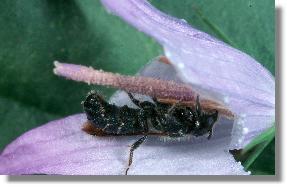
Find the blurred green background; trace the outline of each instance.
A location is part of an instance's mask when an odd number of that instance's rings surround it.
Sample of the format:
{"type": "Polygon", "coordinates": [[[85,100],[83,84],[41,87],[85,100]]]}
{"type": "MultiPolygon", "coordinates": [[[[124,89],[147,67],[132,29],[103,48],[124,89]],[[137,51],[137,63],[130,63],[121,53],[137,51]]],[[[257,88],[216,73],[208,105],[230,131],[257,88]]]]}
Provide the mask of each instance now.
{"type": "MultiPolygon", "coordinates": [[[[2,0],[0,7],[0,114],[0,150],[17,137],[28,130],[52,120],[83,111],[80,103],[85,97],[87,92],[95,87],[108,97],[115,91],[99,86],[91,86],[63,79],[54,75],[52,71],[54,60],[87,65],[108,71],[131,75],[135,73],[152,58],[162,54],[162,49],[154,40],[139,32],[118,18],[107,13],[98,0],[2,0]]],[[[274,24],[275,9],[273,0],[183,0],[179,1],[169,0],[151,0],[152,4],[163,11],[179,18],[183,18],[193,26],[229,43],[255,58],[274,74],[275,70],[274,47],[275,43],[274,24]]],[[[274,147],[274,137],[248,169],[255,174],[274,174],[275,170],[274,147]]],[[[249,159],[244,155],[241,159],[249,159]]]]}

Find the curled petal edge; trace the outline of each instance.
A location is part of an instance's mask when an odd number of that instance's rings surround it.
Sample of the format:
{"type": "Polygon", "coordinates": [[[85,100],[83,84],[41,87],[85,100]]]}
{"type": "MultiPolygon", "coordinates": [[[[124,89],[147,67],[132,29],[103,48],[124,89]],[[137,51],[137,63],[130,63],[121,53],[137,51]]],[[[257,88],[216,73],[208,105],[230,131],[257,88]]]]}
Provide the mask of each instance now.
{"type": "Polygon", "coordinates": [[[120,1],[112,0],[101,0],[108,11],[120,17],[141,31],[155,38],[163,47],[166,55],[179,73],[178,74],[182,81],[189,83],[200,92],[203,94],[208,94],[217,98],[220,97],[226,104],[237,116],[232,134],[234,134],[230,145],[230,149],[240,149],[249,143],[251,139],[255,137],[273,125],[275,118],[275,82],[274,78],[268,70],[250,56],[222,42],[207,34],[193,28],[184,21],[173,17],[159,11],[146,1],[142,0],[124,0],[120,1]],[[247,134],[253,134],[252,138],[248,138],[247,134]]]}

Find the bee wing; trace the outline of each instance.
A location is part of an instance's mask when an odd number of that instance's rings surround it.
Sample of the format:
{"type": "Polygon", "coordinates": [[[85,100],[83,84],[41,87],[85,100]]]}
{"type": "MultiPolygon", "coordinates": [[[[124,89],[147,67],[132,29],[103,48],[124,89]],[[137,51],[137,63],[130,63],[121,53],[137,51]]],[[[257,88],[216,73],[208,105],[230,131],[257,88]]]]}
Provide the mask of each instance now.
{"type": "MultiPolygon", "coordinates": [[[[100,128],[96,128],[91,122],[87,121],[82,125],[82,131],[83,131],[88,134],[95,136],[101,136],[99,137],[106,136],[123,136],[121,133],[121,135],[115,134],[108,134],[105,132],[100,128]]],[[[168,135],[165,133],[155,131],[151,131],[147,134],[149,135],[166,136],[168,135]]],[[[124,135],[125,136],[142,135],[144,135],[144,133],[134,133],[130,134],[128,133],[124,135]]]]}

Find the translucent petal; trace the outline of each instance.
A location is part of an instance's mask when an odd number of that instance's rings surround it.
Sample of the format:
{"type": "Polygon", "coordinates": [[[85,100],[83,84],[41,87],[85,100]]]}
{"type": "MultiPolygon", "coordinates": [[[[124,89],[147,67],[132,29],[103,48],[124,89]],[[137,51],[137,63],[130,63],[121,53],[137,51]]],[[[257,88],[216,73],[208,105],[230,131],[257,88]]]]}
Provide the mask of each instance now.
{"type": "Polygon", "coordinates": [[[110,12],[119,16],[135,27],[156,39],[164,48],[165,54],[176,68],[182,81],[187,82],[205,93],[209,92],[216,96],[221,95],[222,100],[231,108],[231,110],[239,116],[248,116],[254,120],[245,120],[245,122],[236,125],[233,131],[234,137],[232,141],[231,148],[241,148],[246,145],[249,141],[245,139],[245,134],[238,129],[250,129],[250,132],[255,129],[254,136],[260,134],[262,130],[271,127],[274,121],[275,111],[275,84],[274,77],[258,62],[248,55],[212,37],[207,34],[193,28],[184,21],[165,14],[150,5],[147,1],[139,0],[124,0],[120,1],[112,0],[102,0],[103,3],[110,12]],[[255,123],[250,123],[256,119],[252,116],[258,116],[258,112],[265,120],[260,120],[261,124],[255,123]],[[243,140],[238,142],[239,138],[243,140]],[[257,126],[261,130],[257,130],[257,126]]]}
{"type": "MultiPolygon", "coordinates": [[[[72,116],[51,122],[26,133],[10,144],[3,152],[0,157],[0,174],[18,175],[23,174],[49,174],[72,175],[123,175],[127,165],[129,149],[128,145],[130,145],[137,140],[138,136],[128,137],[97,137],[89,135],[80,130],[87,117],[83,114],[78,114],[72,116]]],[[[227,146],[227,139],[218,132],[210,142],[203,138],[199,139],[193,143],[192,140],[180,141],[168,141],[170,142],[159,141],[159,137],[149,137],[148,141],[135,151],[134,158],[134,162],[128,174],[135,175],[183,175],[187,174],[194,175],[236,175],[249,174],[243,170],[241,163],[237,163],[229,152],[223,149],[227,146]]],[[[227,122],[221,125],[230,126],[227,122]]]]}

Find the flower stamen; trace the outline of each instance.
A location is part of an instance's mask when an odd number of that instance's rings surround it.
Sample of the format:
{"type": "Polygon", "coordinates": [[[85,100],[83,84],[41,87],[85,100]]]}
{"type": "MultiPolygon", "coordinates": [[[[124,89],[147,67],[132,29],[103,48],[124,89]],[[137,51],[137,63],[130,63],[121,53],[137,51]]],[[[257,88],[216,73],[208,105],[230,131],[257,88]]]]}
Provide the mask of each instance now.
{"type": "MultiPolygon", "coordinates": [[[[194,91],[190,85],[181,83],[177,83],[173,81],[162,80],[149,77],[137,76],[128,76],[106,72],[100,70],[96,70],[91,67],[87,67],[85,66],[72,64],[62,63],[56,61],[55,63],[54,74],[65,77],[69,79],[90,84],[109,86],[123,90],[127,92],[142,94],[158,98],[161,102],[172,103],[179,101],[183,104],[193,106],[195,105],[195,99],[198,94],[194,91]]],[[[216,110],[222,115],[230,119],[234,117],[233,113],[227,108],[223,105],[215,101],[208,99],[201,98],[201,102],[203,110],[210,111],[216,110]]]]}

